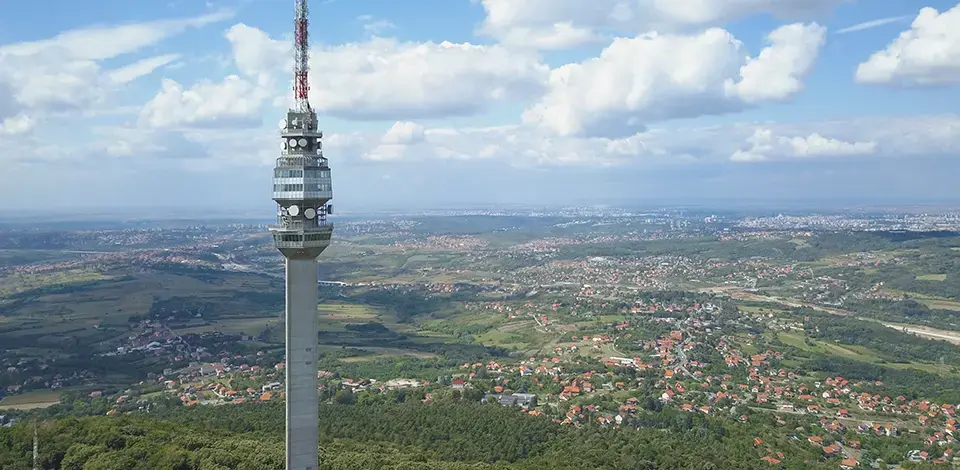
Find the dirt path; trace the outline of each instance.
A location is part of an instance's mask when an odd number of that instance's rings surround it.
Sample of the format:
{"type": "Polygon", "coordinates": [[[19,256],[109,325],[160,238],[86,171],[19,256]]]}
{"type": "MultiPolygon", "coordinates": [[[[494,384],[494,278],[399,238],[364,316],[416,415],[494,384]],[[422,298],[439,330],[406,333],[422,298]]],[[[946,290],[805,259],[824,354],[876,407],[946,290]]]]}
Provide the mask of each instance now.
{"type": "MultiPolygon", "coordinates": [[[[821,306],[795,300],[769,296],[765,296],[733,289],[713,288],[701,290],[704,291],[725,294],[735,299],[772,302],[791,307],[807,307],[835,315],[846,316],[854,316],[853,312],[841,309],[821,306]]],[[[951,343],[960,345],[960,332],[938,329],[917,325],[895,323],[879,322],[885,326],[906,331],[913,334],[931,339],[943,340],[951,343]]],[[[877,321],[872,319],[858,317],[858,319],[866,321],[877,321]]]]}
{"type": "Polygon", "coordinates": [[[952,331],[935,329],[928,327],[915,325],[894,323],[880,322],[885,326],[896,329],[903,330],[916,335],[933,339],[941,340],[960,345],[960,333],[952,331]]]}

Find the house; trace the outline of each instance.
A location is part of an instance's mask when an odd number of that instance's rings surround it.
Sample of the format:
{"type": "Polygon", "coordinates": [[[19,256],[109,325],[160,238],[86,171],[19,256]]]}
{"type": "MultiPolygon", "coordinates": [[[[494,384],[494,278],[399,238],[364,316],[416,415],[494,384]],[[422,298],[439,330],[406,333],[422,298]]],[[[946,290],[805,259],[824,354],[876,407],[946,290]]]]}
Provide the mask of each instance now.
{"type": "Polygon", "coordinates": [[[768,463],[773,465],[777,465],[781,464],[781,461],[773,457],[768,455],[760,459],[768,463]]]}
{"type": "Polygon", "coordinates": [[[840,468],[844,470],[850,470],[856,468],[858,465],[858,461],[852,458],[848,458],[843,460],[840,462],[840,468]]]}
{"type": "Polygon", "coordinates": [[[515,393],[511,396],[516,399],[516,403],[524,409],[533,408],[537,407],[537,397],[535,394],[523,393],[515,393]]]}
{"type": "Polygon", "coordinates": [[[465,388],[466,388],[466,382],[462,379],[456,379],[452,381],[452,388],[455,389],[461,390],[465,388]]]}
{"type": "Polygon", "coordinates": [[[503,406],[519,406],[524,409],[529,409],[537,407],[537,397],[535,394],[521,393],[515,393],[511,395],[497,394],[487,394],[482,401],[489,403],[496,402],[503,406]]]}

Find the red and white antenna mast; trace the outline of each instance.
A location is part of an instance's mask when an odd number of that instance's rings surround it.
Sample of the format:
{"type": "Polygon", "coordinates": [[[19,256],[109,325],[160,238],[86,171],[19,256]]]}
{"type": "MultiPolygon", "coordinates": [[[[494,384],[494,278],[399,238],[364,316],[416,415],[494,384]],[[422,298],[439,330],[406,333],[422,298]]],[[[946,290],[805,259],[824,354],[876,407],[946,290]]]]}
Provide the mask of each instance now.
{"type": "Polygon", "coordinates": [[[309,50],[308,27],[308,17],[309,11],[308,0],[295,0],[295,43],[294,50],[295,54],[294,75],[294,87],[295,109],[301,112],[306,112],[310,110],[310,105],[308,100],[309,86],[309,50]]]}

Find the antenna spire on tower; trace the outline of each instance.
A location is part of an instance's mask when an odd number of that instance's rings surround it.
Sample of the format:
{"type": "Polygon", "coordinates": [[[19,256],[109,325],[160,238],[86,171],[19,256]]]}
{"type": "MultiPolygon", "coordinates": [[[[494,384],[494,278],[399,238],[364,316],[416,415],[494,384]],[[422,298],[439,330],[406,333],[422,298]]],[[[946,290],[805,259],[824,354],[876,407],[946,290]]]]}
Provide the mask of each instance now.
{"type": "Polygon", "coordinates": [[[295,54],[294,75],[294,87],[295,109],[302,112],[310,110],[310,105],[308,100],[309,84],[309,49],[308,26],[308,17],[309,11],[308,0],[295,0],[295,43],[294,50],[295,54]]]}

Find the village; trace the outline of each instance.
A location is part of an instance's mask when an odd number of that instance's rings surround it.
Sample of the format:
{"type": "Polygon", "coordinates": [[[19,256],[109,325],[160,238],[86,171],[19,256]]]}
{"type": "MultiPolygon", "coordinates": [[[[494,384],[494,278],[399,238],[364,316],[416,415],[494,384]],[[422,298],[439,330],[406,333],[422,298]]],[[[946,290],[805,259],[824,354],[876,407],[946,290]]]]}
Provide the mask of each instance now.
{"type": "MultiPolygon", "coordinates": [[[[462,364],[449,375],[430,380],[397,377],[386,379],[346,377],[332,371],[318,370],[319,392],[330,400],[337,392],[353,394],[380,393],[404,389],[415,392],[425,404],[449,395],[518,408],[518,412],[550,417],[559,426],[582,426],[589,422],[622,429],[633,426],[639,416],[666,408],[746,422],[770,415],[789,438],[804,441],[845,470],[871,464],[861,459],[875,439],[912,439],[920,444],[902,456],[904,461],[944,463],[953,461],[958,404],[932,402],[883,393],[884,383],[856,381],[837,376],[816,380],[784,367],[784,352],[771,349],[757,350],[761,336],[724,331],[729,324],[719,320],[720,309],[713,305],[692,304],[687,306],[667,306],[687,313],[682,317],[662,317],[655,320],[669,331],[653,339],[633,340],[636,331],[629,321],[617,323],[604,332],[574,333],[556,345],[552,355],[529,357],[518,360],[493,360],[462,364]],[[636,352],[622,356],[597,355],[608,350],[603,345],[636,352]]],[[[283,400],[284,362],[264,364],[264,354],[211,357],[202,353],[191,357],[208,360],[156,378],[154,382],[163,386],[163,394],[175,397],[186,406],[212,406],[283,400]]],[[[742,315],[741,325],[761,324],[784,331],[802,330],[802,324],[755,315],[742,315]]],[[[787,450],[770,447],[759,435],[752,444],[765,452],[763,460],[775,466],[782,461],[787,450]]],[[[128,394],[109,398],[116,401],[110,414],[135,410],[128,394]]],[[[652,306],[635,307],[645,311],[652,306]]]]}

